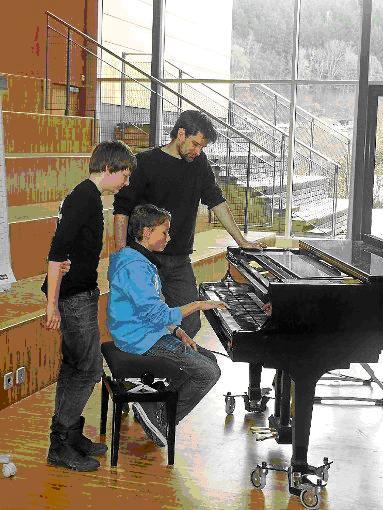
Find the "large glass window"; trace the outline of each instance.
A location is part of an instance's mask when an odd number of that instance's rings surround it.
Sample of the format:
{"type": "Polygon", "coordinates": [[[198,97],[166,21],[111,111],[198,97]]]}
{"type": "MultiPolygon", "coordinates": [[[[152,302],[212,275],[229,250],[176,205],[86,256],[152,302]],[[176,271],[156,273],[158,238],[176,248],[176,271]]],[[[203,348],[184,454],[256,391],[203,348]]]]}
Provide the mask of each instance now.
{"type": "Polygon", "coordinates": [[[383,98],[381,95],[378,100],[377,120],[376,145],[374,179],[373,203],[372,218],[372,224],[371,233],[378,237],[383,238],[383,98]]]}

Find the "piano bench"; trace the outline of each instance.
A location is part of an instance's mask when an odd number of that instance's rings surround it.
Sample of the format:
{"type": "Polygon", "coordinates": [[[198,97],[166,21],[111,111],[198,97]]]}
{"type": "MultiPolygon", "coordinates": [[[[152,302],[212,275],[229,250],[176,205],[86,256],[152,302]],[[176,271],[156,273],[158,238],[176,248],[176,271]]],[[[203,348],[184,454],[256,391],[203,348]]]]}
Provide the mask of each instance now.
{"type": "Polygon", "coordinates": [[[167,441],[168,447],[168,465],[174,465],[176,416],[178,393],[174,391],[167,391],[165,386],[151,392],[147,391],[135,392],[126,383],[126,379],[139,379],[144,380],[157,378],[170,379],[179,377],[179,366],[173,361],[166,358],[146,356],[124,352],[117,348],[112,340],[101,344],[101,350],[104,358],[111,372],[111,376],[106,375],[104,371],[102,378],[101,416],[100,423],[100,435],[105,435],[109,400],[109,396],[113,403],[112,433],[111,444],[111,467],[116,467],[118,462],[121,420],[124,404],[132,402],[165,402],[167,411],[168,425],[167,441]]]}

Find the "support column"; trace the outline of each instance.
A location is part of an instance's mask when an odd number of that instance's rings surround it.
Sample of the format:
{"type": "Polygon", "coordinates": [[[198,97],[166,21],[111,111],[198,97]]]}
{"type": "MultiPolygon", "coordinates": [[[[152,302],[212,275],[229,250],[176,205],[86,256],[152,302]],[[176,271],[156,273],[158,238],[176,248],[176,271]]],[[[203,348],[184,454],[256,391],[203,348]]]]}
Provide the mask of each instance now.
{"type": "MultiPolygon", "coordinates": [[[[165,4],[166,0],[154,0],[153,5],[152,43],[152,52],[151,75],[159,80],[163,80],[164,66],[165,16],[165,4]]],[[[162,128],[163,110],[162,93],[162,87],[152,80],[151,85],[152,91],[150,101],[150,129],[149,144],[151,147],[160,145],[162,142],[162,128]]]]}
{"type": "MultiPolygon", "coordinates": [[[[370,46],[372,0],[363,0],[361,3],[361,38],[359,54],[358,77],[359,82],[357,90],[354,120],[352,160],[350,187],[350,195],[347,237],[353,240],[360,240],[362,232],[363,207],[365,207],[363,190],[364,186],[365,164],[365,150],[367,121],[368,89],[370,46]]],[[[367,205],[371,208],[371,203],[367,205]]]]}
{"type": "Polygon", "coordinates": [[[294,9],[294,24],[292,61],[291,76],[290,112],[289,131],[288,156],[286,192],[285,226],[285,237],[288,238],[291,236],[292,196],[293,177],[294,161],[295,141],[296,109],[297,87],[296,82],[298,75],[298,64],[299,42],[300,22],[301,0],[295,0],[294,9]]]}

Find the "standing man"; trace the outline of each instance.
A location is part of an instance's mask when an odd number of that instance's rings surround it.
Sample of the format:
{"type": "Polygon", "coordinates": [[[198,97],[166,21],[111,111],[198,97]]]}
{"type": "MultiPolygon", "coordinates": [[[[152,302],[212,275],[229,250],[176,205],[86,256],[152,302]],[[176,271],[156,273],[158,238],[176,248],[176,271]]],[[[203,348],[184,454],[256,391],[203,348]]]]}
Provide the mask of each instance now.
{"type": "MultiPolygon", "coordinates": [[[[155,254],[160,264],[159,270],[164,298],[169,307],[182,306],[198,299],[198,292],[190,258],[193,248],[196,220],[200,200],[212,210],[223,226],[240,247],[260,248],[260,244],[248,242],[239,229],[216,181],[214,174],[203,150],[208,144],[216,142],[217,134],[208,116],[195,110],[188,110],[181,113],[170,134],[172,140],[167,145],[137,154],[137,168],[132,177],[128,188],[124,188],[115,196],[114,207],[114,228],[116,249],[119,250],[127,245],[127,228],[129,216],[136,205],[150,203],[169,211],[172,217],[170,233],[171,240],[163,252],[155,254]]],[[[192,339],[201,327],[199,311],[183,319],[182,328],[192,339]]]]}

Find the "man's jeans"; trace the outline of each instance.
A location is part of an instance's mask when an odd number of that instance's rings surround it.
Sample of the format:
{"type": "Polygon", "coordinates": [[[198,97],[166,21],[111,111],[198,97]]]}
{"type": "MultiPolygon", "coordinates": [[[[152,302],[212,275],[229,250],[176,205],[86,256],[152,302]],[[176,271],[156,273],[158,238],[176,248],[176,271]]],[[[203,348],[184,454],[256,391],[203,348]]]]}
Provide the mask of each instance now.
{"type": "MultiPolygon", "coordinates": [[[[190,256],[186,255],[168,255],[157,253],[155,254],[161,265],[158,271],[161,280],[162,288],[162,292],[166,303],[171,307],[175,307],[184,305],[199,299],[196,281],[191,264],[190,256]]],[[[200,312],[195,312],[182,320],[181,326],[192,339],[195,336],[201,327],[200,312]]]]}
{"type": "Polygon", "coordinates": [[[178,402],[176,418],[176,423],[182,420],[202,399],[206,395],[219,379],[221,372],[213,353],[199,346],[197,352],[192,348],[181,342],[178,338],[169,334],[161,337],[144,355],[149,356],[159,356],[168,358],[173,360],[179,364],[185,377],[177,381],[171,381],[168,390],[178,390],[178,402]]]}
{"type": "Polygon", "coordinates": [[[55,406],[55,417],[58,422],[65,427],[70,427],[78,421],[96,383],[101,379],[103,367],[103,360],[100,345],[100,337],[98,323],[98,311],[99,289],[79,293],[73,296],[59,300],[59,309],[61,316],[62,350],[62,362],[57,382],[55,406]]]}

